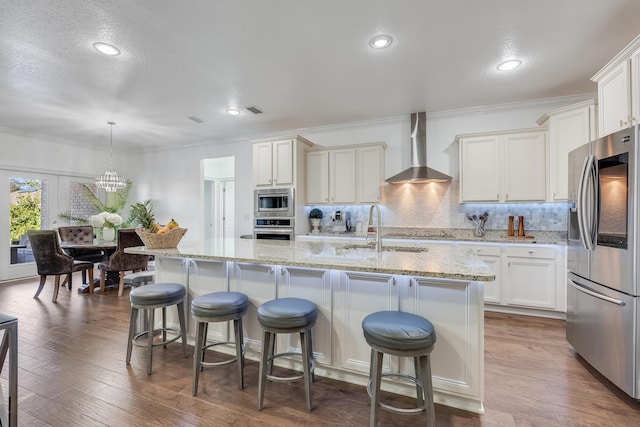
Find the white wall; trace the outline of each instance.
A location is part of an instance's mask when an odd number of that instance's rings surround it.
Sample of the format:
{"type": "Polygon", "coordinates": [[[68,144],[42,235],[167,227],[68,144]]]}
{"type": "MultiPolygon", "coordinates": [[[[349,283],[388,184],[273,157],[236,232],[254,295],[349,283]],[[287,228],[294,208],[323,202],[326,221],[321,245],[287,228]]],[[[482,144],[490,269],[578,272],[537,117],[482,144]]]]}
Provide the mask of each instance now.
{"type": "Polygon", "coordinates": [[[152,199],[157,219],[161,224],[173,218],[189,230],[182,240],[197,240],[202,236],[203,218],[203,182],[204,172],[201,168],[201,159],[234,156],[236,181],[235,186],[236,197],[235,204],[235,230],[236,236],[253,233],[252,215],[253,209],[253,180],[251,168],[252,160],[252,149],[250,141],[232,141],[134,154],[127,158],[127,176],[135,182],[131,195],[132,200],[152,199]]]}

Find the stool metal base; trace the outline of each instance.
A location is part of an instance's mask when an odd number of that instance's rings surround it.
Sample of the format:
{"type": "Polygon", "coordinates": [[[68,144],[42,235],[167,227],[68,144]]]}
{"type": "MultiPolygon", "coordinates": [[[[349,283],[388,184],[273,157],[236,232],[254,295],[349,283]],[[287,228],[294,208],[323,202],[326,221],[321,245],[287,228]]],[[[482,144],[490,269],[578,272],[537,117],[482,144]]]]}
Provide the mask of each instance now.
{"type": "Polygon", "coordinates": [[[263,333],[262,352],[259,371],[259,387],[258,404],[257,408],[260,412],[263,407],[265,385],[268,380],[278,382],[289,382],[297,380],[304,379],[306,402],[307,410],[311,411],[312,407],[311,396],[311,384],[314,380],[315,361],[313,359],[312,336],[311,329],[316,322],[302,329],[293,329],[265,328],[263,325],[263,333]],[[272,374],[273,363],[274,359],[287,355],[302,356],[303,372],[300,376],[287,376],[289,377],[276,376],[272,374]],[[287,352],[274,354],[275,350],[275,338],[277,333],[300,333],[301,352],[287,352]]]}
{"type": "Polygon", "coordinates": [[[237,361],[238,367],[239,386],[241,390],[244,388],[244,379],[243,370],[245,363],[244,357],[245,352],[242,318],[246,313],[247,310],[227,316],[211,316],[207,317],[193,316],[196,322],[196,337],[194,351],[194,358],[192,378],[192,395],[196,396],[198,391],[199,375],[202,370],[206,367],[212,367],[224,365],[237,361]],[[231,321],[233,321],[235,341],[217,342],[206,344],[208,327],[208,324],[212,322],[231,321]],[[218,345],[234,345],[236,349],[236,357],[218,362],[204,362],[205,350],[218,345]]]}
{"type": "MultiPolygon", "coordinates": [[[[424,399],[418,399],[418,401],[423,400],[423,404],[414,408],[400,408],[389,405],[379,401],[379,406],[390,412],[404,415],[408,415],[420,413],[427,409],[424,403],[424,399]]],[[[418,389],[417,392],[420,397],[424,392],[424,388],[420,380],[415,377],[409,375],[397,373],[385,373],[380,376],[383,377],[397,377],[405,379],[414,383],[418,389]]],[[[366,387],[370,399],[372,396],[371,386],[374,380],[369,380],[366,387]]]]}
{"type": "Polygon", "coordinates": [[[166,349],[166,345],[181,338],[182,345],[185,358],[189,357],[188,352],[186,338],[186,321],[184,307],[184,300],[178,302],[174,301],[166,304],[156,305],[146,305],[132,304],[129,331],[126,360],[126,364],[129,365],[133,346],[143,346],[136,341],[143,336],[147,336],[147,375],[152,374],[152,359],[153,347],[161,345],[166,349]],[[162,308],[162,327],[151,331],[151,336],[149,336],[149,330],[137,332],[136,327],[139,309],[147,311],[147,328],[153,328],[155,321],[155,308],[162,308]],[[177,305],[178,315],[180,327],[179,331],[167,327],[166,320],[166,308],[172,305],[177,305]],[[157,333],[162,333],[162,341],[158,343],[153,343],[153,336],[157,333]],[[173,339],[167,340],[167,331],[173,331],[177,334],[173,339]]]}
{"type": "Polygon", "coordinates": [[[426,426],[435,427],[435,416],[430,361],[430,356],[433,346],[428,348],[414,351],[406,350],[399,350],[375,346],[368,342],[371,347],[371,359],[369,381],[366,388],[371,401],[370,416],[370,426],[373,427],[377,425],[379,407],[390,412],[403,415],[411,415],[426,412],[426,426]],[[416,408],[399,408],[380,402],[380,395],[381,381],[383,377],[402,377],[416,384],[416,408]],[[384,353],[405,357],[410,357],[414,358],[415,377],[398,373],[381,373],[384,353]]]}

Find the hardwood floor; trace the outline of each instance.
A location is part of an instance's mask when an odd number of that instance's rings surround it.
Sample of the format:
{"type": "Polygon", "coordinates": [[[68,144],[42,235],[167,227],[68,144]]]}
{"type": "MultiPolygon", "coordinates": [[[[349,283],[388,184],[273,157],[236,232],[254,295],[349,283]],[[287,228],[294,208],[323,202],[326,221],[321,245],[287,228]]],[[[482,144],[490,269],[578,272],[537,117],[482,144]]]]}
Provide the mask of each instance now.
{"type": "MultiPolygon", "coordinates": [[[[368,397],[362,387],[320,378],[312,385],[314,410],[310,413],[305,411],[303,383],[267,383],[263,412],[256,411],[258,367],[256,362],[247,361],[245,372],[245,390],[238,390],[234,366],[209,369],[202,372],[198,397],[191,397],[191,359],[184,359],[179,343],[154,349],[153,375],[146,376],[145,349],[134,348],[131,366],[124,363],[130,308],[127,294],[119,298],[113,290],[104,295],[79,294],[61,289],[57,304],[51,303],[52,282],[48,282],[39,300],[33,298],[38,280],[0,284],[0,312],[19,317],[19,426],[300,426],[361,426],[368,425],[369,413],[368,397]]],[[[640,426],[640,404],[627,396],[590,368],[572,349],[564,339],[564,321],[487,313],[485,328],[485,414],[480,415],[436,405],[437,426],[640,426]]],[[[423,416],[400,416],[381,411],[381,425],[406,426],[423,425],[423,416]]],[[[7,370],[3,370],[0,382],[5,390],[7,370]]]]}

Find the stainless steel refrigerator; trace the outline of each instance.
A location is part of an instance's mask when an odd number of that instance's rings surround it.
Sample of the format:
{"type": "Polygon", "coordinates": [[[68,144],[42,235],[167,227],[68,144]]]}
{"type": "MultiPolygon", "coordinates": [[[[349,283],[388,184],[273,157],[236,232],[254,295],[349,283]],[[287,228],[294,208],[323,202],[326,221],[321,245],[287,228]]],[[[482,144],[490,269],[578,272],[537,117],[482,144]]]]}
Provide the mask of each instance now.
{"type": "Polygon", "coordinates": [[[569,153],[569,207],[567,260],[568,272],[566,337],[575,350],[592,366],[622,390],[636,399],[640,399],[640,318],[637,311],[640,292],[638,269],[638,173],[638,127],[634,126],[591,142],[569,153]]]}

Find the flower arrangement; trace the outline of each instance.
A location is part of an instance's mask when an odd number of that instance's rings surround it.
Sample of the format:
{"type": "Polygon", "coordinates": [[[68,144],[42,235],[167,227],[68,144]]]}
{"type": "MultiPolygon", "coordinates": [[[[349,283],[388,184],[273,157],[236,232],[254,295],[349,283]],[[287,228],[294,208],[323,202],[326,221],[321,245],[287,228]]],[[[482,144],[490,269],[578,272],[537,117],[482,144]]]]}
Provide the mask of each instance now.
{"type": "Polygon", "coordinates": [[[90,216],[89,221],[94,227],[105,227],[114,228],[121,225],[123,223],[123,219],[119,214],[104,211],[98,214],[90,216]]]}

